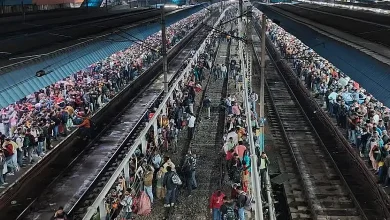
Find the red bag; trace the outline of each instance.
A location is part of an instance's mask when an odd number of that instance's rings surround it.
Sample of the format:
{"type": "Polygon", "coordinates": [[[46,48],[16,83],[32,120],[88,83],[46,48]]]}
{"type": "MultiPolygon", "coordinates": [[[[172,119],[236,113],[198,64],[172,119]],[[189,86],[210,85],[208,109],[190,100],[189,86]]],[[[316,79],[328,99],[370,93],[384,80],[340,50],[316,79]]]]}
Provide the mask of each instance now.
{"type": "Polygon", "coordinates": [[[13,145],[11,144],[9,144],[5,146],[4,155],[7,157],[12,156],[14,154],[13,149],[13,145]]]}
{"type": "Polygon", "coordinates": [[[138,210],[137,214],[142,216],[143,215],[149,215],[151,212],[151,205],[150,200],[148,196],[145,192],[141,192],[141,197],[140,195],[138,206],[138,210]]]}

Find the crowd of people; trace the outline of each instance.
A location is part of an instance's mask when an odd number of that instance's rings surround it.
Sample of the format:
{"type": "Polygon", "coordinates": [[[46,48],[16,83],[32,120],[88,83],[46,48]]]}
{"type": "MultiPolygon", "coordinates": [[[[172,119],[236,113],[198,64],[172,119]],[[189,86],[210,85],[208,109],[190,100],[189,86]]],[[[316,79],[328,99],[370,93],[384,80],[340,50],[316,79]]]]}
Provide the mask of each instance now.
{"type": "MultiPolygon", "coordinates": [[[[0,145],[2,149],[0,156],[0,188],[7,184],[4,178],[8,175],[12,175],[25,165],[33,163],[40,159],[49,150],[53,147],[52,141],[58,140],[61,135],[66,136],[73,127],[81,127],[88,130],[91,125],[89,117],[108,102],[122,89],[154,63],[160,56],[159,52],[161,47],[161,31],[148,37],[142,42],[135,43],[130,47],[114,54],[107,58],[73,74],[65,79],[38,91],[7,107],[0,110],[0,145]]],[[[204,9],[167,27],[167,49],[171,48],[204,19],[207,10],[204,9]]]]}
{"type": "MultiPolygon", "coordinates": [[[[216,37],[211,37],[206,40],[206,51],[200,55],[195,63],[191,68],[190,74],[179,83],[179,89],[174,91],[172,99],[168,100],[166,114],[158,115],[158,124],[157,137],[152,127],[146,138],[147,142],[147,147],[146,152],[142,152],[142,149],[137,149],[130,163],[130,177],[127,181],[124,175],[118,179],[117,185],[106,198],[107,215],[107,219],[114,219],[120,217],[125,219],[129,219],[136,214],[139,215],[146,215],[150,213],[154,203],[161,200],[164,204],[165,214],[166,219],[172,213],[180,189],[184,189],[187,193],[183,193],[190,197],[192,190],[197,187],[196,176],[195,177],[197,160],[196,155],[190,152],[186,154],[183,164],[178,167],[171,159],[169,155],[177,154],[178,135],[183,129],[187,129],[187,139],[192,139],[194,132],[195,120],[194,111],[195,101],[204,78],[205,70],[209,68],[208,62],[216,47],[216,37]]],[[[192,51],[189,59],[185,64],[189,64],[196,51],[192,51]]],[[[155,113],[155,109],[152,109],[148,118],[152,118],[155,113]]]]}
{"type": "MultiPolygon", "coordinates": [[[[225,160],[226,171],[230,181],[231,189],[230,195],[228,196],[220,190],[213,193],[210,199],[210,210],[214,220],[231,220],[235,219],[246,220],[246,213],[250,212],[252,208],[252,203],[250,183],[251,168],[251,161],[248,136],[247,135],[247,129],[252,129],[253,133],[257,135],[259,126],[257,120],[257,116],[254,111],[257,98],[257,93],[251,93],[249,97],[252,103],[250,108],[252,125],[248,126],[246,123],[246,118],[241,97],[237,97],[234,95],[229,95],[224,99],[221,100],[221,108],[225,109],[227,113],[226,122],[226,134],[224,137],[224,143],[222,150],[225,160]]],[[[260,169],[262,189],[265,187],[265,177],[269,162],[268,158],[265,152],[260,152],[260,147],[256,145],[255,152],[259,159],[256,169],[260,169]]],[[[256,144],[257,136],[254,137],[256,144]]]]}
{"type": "MultiPolygon", "coordinates": [[[[232,188],[229,196],[220,189],[216,190],[210,197],[210,210],[213,220],[245,220],[252,209],[252,202],[250,182],[251,170],[252,172],[249,143],[247,129],[252,129],[253,134],[257,134],[259,128],[255,105],[259,95],[253,92],[248,94],[250,106],[251,124],[247,125],[245,111],[243,104],[243,95],[240,86],[237,86],[237,78],[241,73],[240,66],[242,61],[236,60],[236,56],[231,56],[230,63],[227,67],[229,73],[224,73],[218,68],[215,72],[216,78],[224,78],[228,76],[232,79],[236,79],[235,84],[236,93],[232,95],[228,94],[226,98],[221,99],[220,108],[226,112],[224,143],[222,149],[222,153],[225,160],[224,162],[229,180],[229,184],[232,188]]],[[[259,159],[256,169],[260,169],[262,184],[263,188],[265,185],[264,178],[269,161],[265,152],[260,152],[260,147],[255,145],[256,153],[259,159]]],[[[257,136],[254,136],[256,144],[257,136]]]]}
{"type": "MultiPolygon", "coordinates": [[[[388,187],[390,174],[390,148],[388,131],[390,119],[389,114],[389,109],[360,86],[358,82],[354,81],[327,60],[323,58],[299,40],[271,21],[267,18],[267,35],[279,51],[282,57],[288,60],[293,66],[297,75],[305,86],[312,92],[315,97],[319,98],[331,117],[336,119],[337,125],[347,131],[347,137],[352,147],[356,148],[360,153],[360,157],[369,159],[371,168],[379,178],[379,182],[383,183],[384,187],[388,187]]],[[[261,21],[261,12],[257,11],[256,14],[261,21]]]]}

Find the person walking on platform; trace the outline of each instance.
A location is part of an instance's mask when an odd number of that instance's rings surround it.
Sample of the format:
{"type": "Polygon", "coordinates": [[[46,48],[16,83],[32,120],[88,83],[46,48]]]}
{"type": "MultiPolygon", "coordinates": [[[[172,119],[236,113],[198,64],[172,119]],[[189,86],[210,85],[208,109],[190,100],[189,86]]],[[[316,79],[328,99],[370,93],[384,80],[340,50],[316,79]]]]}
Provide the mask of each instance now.
{"type": "Polygon", "coordinates": [[[210,109],[211,107],[211,102],[210,98],[206,95],[203,101],[203,106],[207,112],[207,119],[210,119],[211,115],[210,109]]]}

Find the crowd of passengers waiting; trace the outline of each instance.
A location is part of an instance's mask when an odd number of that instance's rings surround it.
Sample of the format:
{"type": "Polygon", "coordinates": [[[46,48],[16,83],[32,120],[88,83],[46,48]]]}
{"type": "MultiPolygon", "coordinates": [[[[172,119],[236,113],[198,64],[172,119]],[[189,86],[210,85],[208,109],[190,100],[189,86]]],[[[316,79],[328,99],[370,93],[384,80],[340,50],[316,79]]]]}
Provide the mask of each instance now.
{"type": "MultiPolygon", "coordinates": [[[[158,52],[161,46],[161,31],[146,38],[144,44],[140,43],[133,44],[130,48],[120,51],[101,61],[91,65],[87,68],[76,73],[56,83],[38,91],[7,107],[0,110],[0,143],[2,148],[0,154],[0,188],[7,186],[6,177],[15,174],[20,168],[38,161],[56,144],[52,142],[57,140],[62,136],[66,136],[74,127],[89,128],[91,124],[89,118],[100,108],[108,102],[124,87],[156,61],[159,57],[158,52]]],[[[206,11],[205,9],[173,24],[167,28],[167,48],[169,49],[177,43],[204,18],[206,11]]]]}
{"type": "MultiPolygon", "coordinates": [[[[280,52],[281,56],[287,59],[292,63],[297,75],[311,92],[315,97],[319,98],[331,117],[335,119],[339,127],[347,130],[347,137],[352,147],[356,148],[359,152],[361,157],[369,159],[371,167],[376,175],[378,173],[379,181],[384,187],[388,187],[389,183],[390,159],[390,146],[388,132],[390,120],[389,109],[377,100],[357,83],[351,79],[328,61],[323,58],[296,38],[271,21],[267,19],[267,35],[280,52]]],[[[257,16],[260,20],[261,15],[258,11],[257,16]]]]}

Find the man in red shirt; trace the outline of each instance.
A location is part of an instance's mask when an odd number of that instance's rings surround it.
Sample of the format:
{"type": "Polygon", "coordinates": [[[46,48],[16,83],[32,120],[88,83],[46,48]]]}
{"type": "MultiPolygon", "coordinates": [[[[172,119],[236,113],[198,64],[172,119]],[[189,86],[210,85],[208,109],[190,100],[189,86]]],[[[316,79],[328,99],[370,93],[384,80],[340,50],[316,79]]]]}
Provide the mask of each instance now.
{"type": "Polygon", "coordinates": [[[213,193],[210,199],[210,211],[212,215],[212,219],[215,220],[220,220],[221,218],[221,211],[220,209],[223,204],[223,199],[225,195],[219,189],[213,193]]]}
{"type": "Polygon", "coordinates": [[[243,157],[244,153],[246,149],[246,147],[244,146],[242,141],[237,142],[240,144],[236,146],[235,149],[235,154],[236,152],[241,160],[243,159],[243,157]]]}

